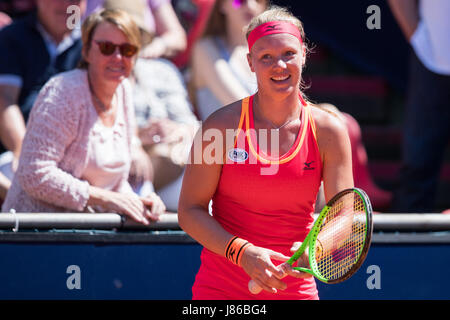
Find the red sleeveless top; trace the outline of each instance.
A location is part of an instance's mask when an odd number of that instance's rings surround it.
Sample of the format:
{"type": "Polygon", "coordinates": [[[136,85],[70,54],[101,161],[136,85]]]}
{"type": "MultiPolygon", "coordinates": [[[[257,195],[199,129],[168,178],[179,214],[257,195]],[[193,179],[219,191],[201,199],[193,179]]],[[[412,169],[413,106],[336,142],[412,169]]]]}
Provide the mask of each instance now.
{"type": "MultiPolygon", "coordinates": [[[[291,256],[290,248],[295,241],[303,241],[312,226],[315,203],[322,177],[322,163],[316,139],[315,126],[311,113],[310,106],[306,105],[302,107],[300,128],[296,140],[288,152],[278,157],[264,153],[257,144],[253,120],[253,96],[245,98],[242,102],[241,116],[234,148],[226,151],[226,161],[222,168],[221,176],[212,202],[212,215],[227,231],[256,245],[274,250],[287,256],[291,256]]],[[[247,286],[250,279],[243,269],[231,263],[225,258],[204,248],[201,257],[201,265],[193,287],[193,299],[319,299],[314,278],[298,279],[289,276],[283,279],[289,286],[286,290],[273,294],[263,291],[257,295],[250,294],[247,286]]],[[[281,261],[273,261],[276,266],[281,261]]]]}

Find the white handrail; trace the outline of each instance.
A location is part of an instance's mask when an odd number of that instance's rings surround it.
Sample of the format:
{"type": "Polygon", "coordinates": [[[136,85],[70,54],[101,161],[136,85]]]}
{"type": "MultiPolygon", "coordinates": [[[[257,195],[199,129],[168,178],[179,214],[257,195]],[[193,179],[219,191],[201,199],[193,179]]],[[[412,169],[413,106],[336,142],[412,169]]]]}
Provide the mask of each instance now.
{"type": "MultiPolygon", "coordinates": [[[[69,228],[76,229],[147,229],[151,230],[172,229],[179,229],[178,221],[178,217],[176,213],[168,213],[161,216],[160,221],[152,222],[147,226],[140,224],[115,213],[9,213],[0,213],[0,229],[13,229],[20,225],[20,229],[65,229],[69,228]]],[[[437,231],[450,230],[450,215],[438,213],[410,214],[405,213],[397,214],[389,214],[382,213],[373,215],[374,223],[374,230],[399,231],[404,230],[427,231],[437,231]]]]}

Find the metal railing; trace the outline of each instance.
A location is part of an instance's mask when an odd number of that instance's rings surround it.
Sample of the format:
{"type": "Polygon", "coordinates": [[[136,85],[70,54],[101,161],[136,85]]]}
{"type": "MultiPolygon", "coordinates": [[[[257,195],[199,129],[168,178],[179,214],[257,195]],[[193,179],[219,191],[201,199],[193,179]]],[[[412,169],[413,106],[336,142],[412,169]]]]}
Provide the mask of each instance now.
{"type": "MultiPolygon", "coordinates": [[[[165,214],[160,217],[160,221],[152,222],[147,226],[140,224],[115,213],[0,213],[0,229],[13,229],[14,232],[23,229],[122,229],[159,230],[179,230],[178,217],[176,213],[171,213],[165,214]]],[[[450,215],[437,213],[417,214],[386,214],[383,213],[374,215],[374,231],[400,231],[404,230],[425,231],[450,231],[450,215]]]]}

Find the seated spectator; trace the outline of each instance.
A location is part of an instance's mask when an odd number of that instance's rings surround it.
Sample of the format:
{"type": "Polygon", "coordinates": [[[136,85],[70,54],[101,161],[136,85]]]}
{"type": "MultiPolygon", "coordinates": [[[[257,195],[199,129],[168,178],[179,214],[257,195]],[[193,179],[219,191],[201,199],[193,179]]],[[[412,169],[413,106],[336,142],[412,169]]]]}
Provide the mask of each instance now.
{"type": "Polygon", "coordinates": [[[12,23],[15,19],[19,18],[27,14],[34,9],[36,5],[35,0],[2,0],[0,3],[0,29],[12,23]]]}
{"type": "MultiPolygon", "coordinates": [[[[71,30],[67,26],[67,20],[69,16],[66,12],[68,2],[56,0],[36,0],[36,9],[26,16],[17,20],[0,31],[0,153],[10,150],[13,154],[13,170],[19,157],[23,138],[25,133],[25,124],[35,100],[42,86],[55,74],[75,68],[81,58],[81,43],[79,27],[71,30]]],[[[73,3],[79,6],[81,13],[85,12],[86,0],[74,0],[73,3]]]]}
{"type": "Polygon", "coordinates": [[[144,14],[143,20],[146,26],[154,37],[153,41],[141,49],[140,53],[141,57],[150,58],[164,57],[167,58],[172,57],[186,48],[187,39],[185,31],[181,25],[171,4],[170,0],[88,0],[87,15],[103,7],[105,8],[121,5],[125,11],[135,13],[144,14]]]}
{"type": "MultiPolygon", "coordinates": [[[[130,79],[133,86],[133,98],[140,140],[152,164],[152,181],[155,189],[170,211],[176,211],[178,206],[178,200],[184,168],[195,132],[198,127],[198,122],[193,112],[182,75],[173,63],[163,58],[156,58],[150,59],[139,57],[133,70],[130,79]]],[[[121,9],[128,12],[140,28],[143,47],[152,38],[149,29],[145,27],[142,11],[131,7],[130,3],[118,2],[109,2],[108,0],[104,3],[106,8],[115,9],[121,9]]],[[[131,181],[134,187],[143,181],[131,181]]]]}
{"type": "Polygon", "coordinates": [[[0,172],[0,205],[1,205],[6,197],[7,192],[10,186],[10,180],[8,179],[0,172]]]}
{"type": "Polygon", "coordinates": [[[217,0],[212,10],[203,35],[193,48],[191,59],[191,73],[190,86],[191,96],[194,101],[197,115],[201,120],[205,120],[209,115],[220,107],[255,93],[257,86],[255,75],[249,68],[246,55],[248,51],[243,30],[252,18],[263,12],[267,7],[267,2],[263,0],[236,1],[232,0],[217,0]]]}
{"type": "Polygon", "coordinates": [[[134,109],[132,99],[132,89],[127,79],[130,75],[140,46],[139,29],[128,14],[119,10],[104,10],[87,18],[82,27],[82,60],[79,68],[52,77],[41,90],[31,112],[17,170],[2,208],[4,212],[13,209],[20,212],[68,212],[81,211],[116,212],[127,216],[142,224],[148,224],[150,220],[157,220],[166,208],[160,198],[154,193],[145,198],[141,198],[133,192],[127,180],[131,164],[132,141],[136,131],[134,109]]]}

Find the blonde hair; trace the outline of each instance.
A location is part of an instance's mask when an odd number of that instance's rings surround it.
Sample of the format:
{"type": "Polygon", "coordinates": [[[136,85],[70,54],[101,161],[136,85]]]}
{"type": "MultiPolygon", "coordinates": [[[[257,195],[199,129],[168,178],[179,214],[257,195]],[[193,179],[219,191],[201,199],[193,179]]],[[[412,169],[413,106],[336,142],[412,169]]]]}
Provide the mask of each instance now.
{"type": "MultiPolygon", "coordinates": [[[[137,47],[139,52],[141,45],[141,35],[139,27],[136,24],[131,16],[125,11],[118,9],[104,9],[94,13],[87,17],[82,26],[82,39],[83,51],[88,52],[90,49],[93,36],[96,29],[101,23],[106,22],[110,23],[114,25],[123,32],[128,39],[129,43],[137,47]]],[[[88,67],[87,60],[86,62],[83,56],[78,66],[78,67],[84,69],[88,67]]]]}
{"type": "Polygon", "coordinates": [[[286,21],[291,23],[295,25],[299,29],[303,43],[305,43],[305,35],[303,25],[301,21],[296,17],[286,8],[274,5],[273,4],[270,8],[265,11],[252,19],[246,28],[246,38],[248,39],[249,34],[258,26],[268,22],[275,21],[286,21]]]}

